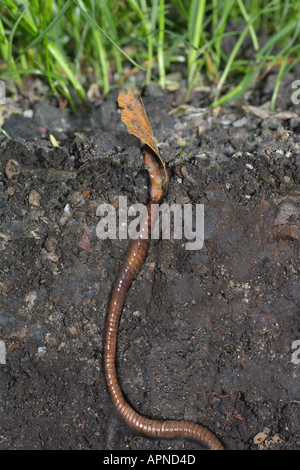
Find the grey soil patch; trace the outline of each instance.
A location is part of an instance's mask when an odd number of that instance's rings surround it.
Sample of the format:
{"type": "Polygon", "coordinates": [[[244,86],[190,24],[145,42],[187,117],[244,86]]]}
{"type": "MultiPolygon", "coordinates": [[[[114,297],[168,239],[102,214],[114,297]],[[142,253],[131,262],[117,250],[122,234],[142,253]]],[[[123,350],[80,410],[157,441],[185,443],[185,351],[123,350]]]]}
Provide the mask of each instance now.
{"type": "MultiPolygon", "coordinates": [[[[228,449],[300,449],[299,408],[300,365],[292,363],[292,343],[299,338],[300,288],[300,122],[298,107],[288,108],[292,116],[262,119],[246,112],[239,106],[204,112],[194,107],[182,114],[167,114],[172,110],[173,94],[156,93],[144,96],[145,107],[169,174],[170,187],[166,203],[203,203],[205,207],[205,247],[199,251],[186,251],[182,240],[153,241],[147,258],[128,294],[120,325],[117,365],[121,387],[129,403],[143,415],[157,419],[186,419],[204,424],[220,438],[228,449]]],[[[0,449],[129,449],[179,449],[201,448],[193,442],[132,439],[138,435],[125,425],[112,405],[103,371],[103,342],[107,309],[112,286],[130,241],[99,240],[96,235],[98,205],[105,202],[116,203],[118,195],[127,196],[129,203],[146,202],[148,182],[139,141],[128,134],[121,122],[114,91],[100,106],[76,117],[48,102],[38,104],[32,119],[11,113],[3,126],[14,140],[0,139],[0,339],[6,345],[6,365],[0,363],[0,449]],[[21,170],[10,178],[6,171],[9,160],[16,160],[21,170]],[[53,148],[49,140],[49,133],[62,142],[60,148],[53,148]]]]}

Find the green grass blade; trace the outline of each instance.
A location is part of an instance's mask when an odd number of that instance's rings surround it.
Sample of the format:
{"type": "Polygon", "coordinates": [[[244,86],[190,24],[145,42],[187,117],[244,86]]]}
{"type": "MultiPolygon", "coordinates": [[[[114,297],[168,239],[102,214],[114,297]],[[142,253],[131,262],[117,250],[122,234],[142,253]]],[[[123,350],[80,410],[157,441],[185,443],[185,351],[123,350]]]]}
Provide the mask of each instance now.
{"type": "Polygon", "coordinates": [[[266,54],[263,57],[258,65],[253,67],[250,72],[246,74],[239,84],[231,91],[219,99],[215,100],[212,105],[214,107],[218,106],[226,102],[228,103],[236,100],[245,93],[245,92],[251,85],[262,69],[264,65],[268,58],[268,56],[271,51],[272,47],[270,47],[266,54]]]}
{"type": "Polygon", "coordinates": [[[5,63],[6,61],[7,63],[9,50],[8,46],[8,42],[7,39],[5,35],[5,29],[0,17],[0,48],[2,57],[5,63]]]}
{"type": "Polygon", "coordinates": [[[232,66],[234,60],[244,40],[248,33],[249,26],[248,24],[238,39],[229,57],[222,75],[219,81],[217,88],[217,97],[218,97],[224,84],[232,66]]]}
{"type": "Polygon", "coordinates": [[[205,14],[206,0],[192,0],[190,5],[189,16],[189,28],[188,26],[189,40],[191,46],[188,57],[188,68],[187,72],[188,76],[188,84],[191,84],[193,80],[196,66],[197,55],[200,42],[200,38],[202,33],[204,13],[205,14]]]}
{"type": "Polygon", "coordinates": [[[296,29],[299,23],[299,19],[294,20],[288,24],[274,35],[272,36],[262,48],[259,53],[261,56],[265,54],[268,49],[272,46],[272,47],[278,42],[286,36],[293,32],[292,31],[296,29]]]}
{"type": "Polygon", "coordinates": [[[238,3],[243,16],[246,22],[249,26],[249,31],[252,39],[254,50],[257,52],[259,50],[259,46],[257,37],[253,26],[251,23],[250,18],[242,1],[243,0],[237,0],[238,3]]]}
{"type": "Polygon", "coordinates": [[[61,53],[54,42],[49,41],[47,45],[48,50],[52,55],[58,63],[63,70],[70,81],[70,82],[74,88],[77,92],[79,97],[84,101],[86,101],[86,95],[84,90],[79,80],[77,80],[68,64],[65,59],[65,58],[61,53]]]}
{"type": "Polygon", "coordinates": [[[216,41],[215,48],[217,56],[216,63],[216,69],[219,70],[221,58],[221,46],[223,37],[225,37],[224,34],[228,19],[231,10],[235,2],[235,0],[231,0],[225,2],[220,19],[219,19],[217,28],[214,30],[214,34],[212,39],[216,38],[216,41]]]}
{"type": "Polygon", "coordinates": [[[104,35],[121,53],[128,60],[135,66],[141,69],[141,70],[145,70],[145,68],[141,66],[136,62],[124,51],[114,42],[111,38],[95,21],[82,7],[79,3],[78,0],[74,0],[77,4],[80,9],[86,17],[87,18],[101,31],[104,35]]]}
{"type": "Polygon", "coordinates": [[[157,54],[159,74],[159,80],[161,88],[165,90],[166,82],[166,75],[164,57],[164,40],[165,18],[165,4],[164,0],[159,0],[159,8],[158,25],[159,29],[158,34],[158,39],[157,54]]]}
{"type": "MultiPolygon", "coordinates": [[[[98,72],[99,78],[102,74],[103,82],[103,91],[105,95],[109,92],[110,87],[109,80],[109,68],[106,51],[103,42],[103,37],[101,32],[96,28],[92,28],[92,35],[94,43],[94,48],[98,57],[98,60],[101,67],[97,64],[95,68],[98,72]]],[[[96,4],[95,0],[91,0],[91,16],[96,24],[96,4]]]]}
{"type": "Polygon", "coordinates": [[[276,100],[279,90],[280,86],[283,76],[287,61],[287,57],[285,57],[282,62],[278,73],[276,82],[274,88],[274,89],[270,103],[270,109],[273,110],[275,109],[275,104],[276,100]]]}
{"type": "MultiPolygon", "coordinates": [[[[29,0],[28,0],[26,5],[14,24],[8,39],[7,59],[8,67],[13,69],[16,68],[15,63],[12,52],[12,49],[14,36],[19,25],[23,17],[24,17],[29,6],[29,0]]],[[[21,85],[21,82],[19,77],[15,77],[19,85],[21,85]]]]}
{"type": "Polygon", "coordinates": [[[46,27],[44,31],[35,38],[21,53],[21,54],[25,54],[28,50],[34,48],[44,37],[54,26],[61,18],[65,13],[69,7],[73,2],[73,0],[67,0],[67,1],[63,6],[57,15],[50,24],[46,27]]]}
{"type": "Polygon", "coordinates": [[[158,4],[159,0],[153,0],[151,12],[150,27],[150,37],[148,40],[148,63],[146,75],[146,84],[149,84],[151,80],[152,66],[153,66],[152,61],[153,63],[153,37],[156,26],[156,24],[158,13],[158,4]]]}
{"type": "Polygon", "coordinates": [[[1,127],[0,126],[0,131],[7,139],[12,140],[13,140],[7,132],[1,127]]]}
{"type": "Polygon", "coordinates": [[[74,65],[72,71],[74,75],[77,73],[78,73],[80,56],[81,56],[88,31],[90,24],[88,19],[86,19],[86,22],[84,27],[82,33],[79,44],[77,48],[75,57],[74,61],[74,65]]]}

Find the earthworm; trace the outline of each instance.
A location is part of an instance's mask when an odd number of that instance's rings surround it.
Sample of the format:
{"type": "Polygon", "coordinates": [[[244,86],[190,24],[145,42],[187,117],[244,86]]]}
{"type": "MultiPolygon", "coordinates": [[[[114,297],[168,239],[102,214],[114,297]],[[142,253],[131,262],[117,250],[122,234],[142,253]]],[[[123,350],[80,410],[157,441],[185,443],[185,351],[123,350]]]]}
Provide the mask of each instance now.
{"type": "Polygon", "coordinates": [[[126,423],[139,432],[150,437],[156,438],[160,437],[165,438],[179,438],[184,437],[202,442],[211,450],[225,450],[220,441],[206,428],[198,424],[185,421],[159,421],[146,418],[140,415],[130,407],[124,398],[118,382],[115,364],[118,329],[119,322],[123,306],[127,292],[138,270],[142,264],[145,258],[149,244],[151,228],[151,220],[155,216],[156,204],[161,196],[161,187],[162,181],[158,163],[151,154],[145,151],[145,166],[149,171],[151,180],[149,189],[151,201],[148,207],[147,215],[141,223],[140,228],[139,237],[133,241],[127,253],[125,260],[120,269],[113,291],[108,314],[105,339],[104,356],[105,372],[109,390],[114,404],[126,423]]]}

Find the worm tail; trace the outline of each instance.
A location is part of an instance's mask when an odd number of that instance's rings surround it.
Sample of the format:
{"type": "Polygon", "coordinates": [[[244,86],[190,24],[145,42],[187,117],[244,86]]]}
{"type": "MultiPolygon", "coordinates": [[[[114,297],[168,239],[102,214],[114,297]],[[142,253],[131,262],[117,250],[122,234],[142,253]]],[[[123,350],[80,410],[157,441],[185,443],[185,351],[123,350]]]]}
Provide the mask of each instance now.
{"type": "Polygon", "coordinates": [[[159,421],[153,420],[143,417],[133,410],[125,400],[118,383],[115,364],[118,328],[120,317],[127,292],[135,276],[137,271],[144,261],[149,243],[151,220],[151,214],[153,206],[152,203],[148,206],[148,212],[147,217],[141,224],[140,237],[132,242],[118,276],[113,292],[108,315],[105,340],[104,356],[105,370],[108,386],[114,403],[124,420],[132,427],[136,430],[150,437],[156,437],[175,438],[184,437],[202,442],[211,450],[223,450],[224,448],[218,439],[207,429],[197,424],[185,421],[159,421]]]}

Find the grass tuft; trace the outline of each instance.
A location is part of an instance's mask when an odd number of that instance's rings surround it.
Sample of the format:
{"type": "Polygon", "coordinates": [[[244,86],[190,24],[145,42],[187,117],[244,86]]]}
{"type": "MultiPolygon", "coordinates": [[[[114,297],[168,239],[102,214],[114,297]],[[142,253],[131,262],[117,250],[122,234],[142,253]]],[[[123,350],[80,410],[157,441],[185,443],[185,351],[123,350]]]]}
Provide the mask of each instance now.
{"type": "Polygon", "coordinates": [[[216,86],[216,90],[213,107],[237,99],[264,76],[266,68],[270,70],[276,67],[277,79],[271,103],[274,109],[280,84],[285,76],[299,60],[300,8],[297,0],[253,0],[158,0],[0,0],[0,80],[14,80],[21,89],[25,75],[37,75],[47,78],[53,93],[65,95],[72,105],[70,86],[75,90],[80,100],[87,101],[86,90],[91,82],[97,82],[105,96],[118,81],[125,80],[129,65],[136,70],[143,70],[145,74],[144,84],[159,83],[162,89],[168,86],[176,87],[176,83],[168,80],[168,73],[180,69],[187,81],[187,96],[195,85],[204,81],[216,86]],[[251,59],[245,59],[243,50],[246,43],[251,52],[251,59]],[[225,45],[232,41],[231,50],[225,45]],[[262,43],[262,35],[268,39],[262,43]]]}

